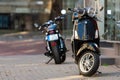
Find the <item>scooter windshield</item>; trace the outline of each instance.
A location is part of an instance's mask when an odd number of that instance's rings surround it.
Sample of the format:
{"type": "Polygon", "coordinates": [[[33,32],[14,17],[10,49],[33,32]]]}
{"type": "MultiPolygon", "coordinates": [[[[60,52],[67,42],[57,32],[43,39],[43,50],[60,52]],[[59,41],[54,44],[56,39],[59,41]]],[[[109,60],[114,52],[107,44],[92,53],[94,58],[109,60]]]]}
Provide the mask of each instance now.
{"type": "Polygon", "coordinates": [[[49,24],[48,31],[52,30],[56,30],[57,25],[55,24],[51,24],[50,26],[49,24]]]}

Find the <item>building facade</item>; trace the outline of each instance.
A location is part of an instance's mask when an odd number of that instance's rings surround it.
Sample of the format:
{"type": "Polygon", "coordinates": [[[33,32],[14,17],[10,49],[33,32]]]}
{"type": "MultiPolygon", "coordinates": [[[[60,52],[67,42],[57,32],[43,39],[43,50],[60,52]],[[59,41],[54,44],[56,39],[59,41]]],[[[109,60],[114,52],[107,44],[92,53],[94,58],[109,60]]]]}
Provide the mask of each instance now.
{"type": "MultiPolygon", "coordinates": [[[[49,19],[49,15],[51,10],[52,0],[0,0],[0,29],[14,29],[25,30],[23,29],[29,30],[33,30],[33,23],[36,22],[40,22],[41,24],[48,20],[49,19]]],[[[93,7],[97,9],[99,9],[102,5],[104,8],[105,9],[101,12],[99,12],[98,16],[101,21],[102,22],[98,22],[100,33],[101,39],[114,40],[120,40],[120,6],[120,0],[62,0],[63,5],[63,9],[67,9],[68,7],[73,8],[76,6],[76,2],[79,2],[81,7],[93,7]]],[[[64,25],[64,29],[72,29],[71,15],[70,15],[66,18],[65,22],[66,21],[64,25]]]]}
{"type": "Polygon", "coordinates": [[[48,16],[47,14],[51,13],[50,12],[50,7],[49,7],[51,0],[46,0],[48,1],[42,0],[0,0],[0,29],[17,29],[21,30],[25,29],[28,30],[32,30],[33,23],[34,21],[38,21],[38,23],[41,19],[42,20],[41,22],[47,19],[43,18],[44,16],[48,16]]]}
{"type": "MultiPolygon", "coordinates": [[[[24,30],[33,30],[33,23],[37,22],[41,24],[48,20],[51,12],[52,2],[54,0],[0,0],[0,29],[9,29],[24,30]]],[[[72,6],[73,8],[74,2],[73,0],[69,1],[71,0],[62,0],[63,4],[62,8],[63,7],[69,7],[67,6],[71,7],[72,6]]]]}

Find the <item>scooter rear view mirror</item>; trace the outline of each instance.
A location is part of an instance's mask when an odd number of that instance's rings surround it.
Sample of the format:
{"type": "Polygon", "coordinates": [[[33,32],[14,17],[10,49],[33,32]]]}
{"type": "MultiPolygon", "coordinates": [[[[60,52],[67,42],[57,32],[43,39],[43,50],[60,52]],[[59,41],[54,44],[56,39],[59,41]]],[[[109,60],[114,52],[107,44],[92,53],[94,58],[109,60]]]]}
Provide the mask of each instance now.
{"type": "Polygon", "coordinates": [[[104,7],[102,6],[100,9],[100,11],[102,11],[104,7]]]}

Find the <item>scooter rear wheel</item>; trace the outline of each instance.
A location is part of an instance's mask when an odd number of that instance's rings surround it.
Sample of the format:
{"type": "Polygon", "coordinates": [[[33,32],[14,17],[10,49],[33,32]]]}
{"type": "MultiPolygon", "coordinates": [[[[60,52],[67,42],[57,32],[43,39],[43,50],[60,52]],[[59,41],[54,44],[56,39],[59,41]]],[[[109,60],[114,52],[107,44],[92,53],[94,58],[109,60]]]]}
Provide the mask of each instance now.
{"type": "Polygon", "coordinates": [[[54,58],[55,64],[60,64],[61,62],[60,57],[59,50],[57,46],[53,46],[55,47],[52,47],[53,56],[54,58]]]}
{"type": "Polygon", "coordinates": [[[66,59],[66,55],[65,52],[63,52],[60,57],[61,61],[62,64],[66,59]]]}
{"type": "Polygon", "coordinates": [[[95,74],[96,73],[99,66],[100,61],[99,60],[99,55],[92,51],[85,51],[81,57],[79,58],[78,62],[78,66],[80,74],[86,76],[91,76],[95,74]]]}

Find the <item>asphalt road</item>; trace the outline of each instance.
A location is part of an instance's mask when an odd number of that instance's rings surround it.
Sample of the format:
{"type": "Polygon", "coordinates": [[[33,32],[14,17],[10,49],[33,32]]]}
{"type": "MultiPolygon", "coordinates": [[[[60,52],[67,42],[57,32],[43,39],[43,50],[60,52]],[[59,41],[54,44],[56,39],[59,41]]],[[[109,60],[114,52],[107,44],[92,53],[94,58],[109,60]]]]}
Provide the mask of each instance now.
{"type": "Polygon", "coordinates": [[[17,55],[32,55],[41,54],[45,52],[45,42],[42,40],[34,40],[30,39],[28,40],[24,40],[10,41],[0,41],[0,56],[17,55]]]}

